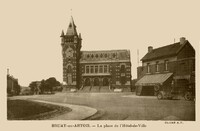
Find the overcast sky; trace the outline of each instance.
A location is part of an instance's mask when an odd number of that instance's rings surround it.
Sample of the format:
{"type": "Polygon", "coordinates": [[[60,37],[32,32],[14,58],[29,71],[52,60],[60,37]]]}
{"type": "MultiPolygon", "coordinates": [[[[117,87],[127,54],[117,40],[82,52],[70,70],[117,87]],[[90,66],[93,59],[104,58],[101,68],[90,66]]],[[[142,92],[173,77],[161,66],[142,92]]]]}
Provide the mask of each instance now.
{"type": "Polygon", "coordinates": [[[60,36],[62,29],[66,32],[70,20],[70,16],[73,16],[78,32],[82,34],[82,50],[99,50],[122,49],[128,49],[131,51],[132,73],[132,78],[136,78],[137,74],[137,48],[139,51],[139,56],[140,60],[147,52],[147,48],[151,45],[155,48],[171,44],[175,41],[178,42],[180,37],[185,36],[197,51],[198,47],[200,30],[200,20],[199,15],[200,9],[198,1],[188,0],[120,0],[78,0],[30,0],[6,0],[0,2],[0,37],[0,58],[1,62],[0,67],[2,77],[5,81],[6,68],[10,68],[10,74],[19,79],[20,86],[28,86],[31,81],[46,79],[50,77],[54,77],[62,83],[62,66],[61,43],[60,36]]]}

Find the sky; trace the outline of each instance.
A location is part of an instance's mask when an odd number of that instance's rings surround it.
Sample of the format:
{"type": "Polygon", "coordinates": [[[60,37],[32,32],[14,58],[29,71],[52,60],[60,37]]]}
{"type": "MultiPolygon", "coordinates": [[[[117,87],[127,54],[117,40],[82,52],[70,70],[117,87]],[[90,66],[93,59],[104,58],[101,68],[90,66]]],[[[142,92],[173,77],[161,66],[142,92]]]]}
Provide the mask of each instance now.
{"type": "Polygon", "coordinates": [[[82,50],[99,50],[122,49],[128,49],[131,51],[132,73],[132,78],[137,78],[137,68],[138,64],[137,59],[137,50],[139,50],[139,60],[147,53],[148,46],[152,46],[156,48],[170,44],[178,42],[180,37],[186,37],[195,49],[199,49],[200,20],[199,16],[200,8],[199,9],[200,2],[193,0],[124,0],[52,0],[5,0],[0,2],[0,14],[1,18],[0,23],[0,62],[1,79],[5,82],[7,68],[9,68],[10,74],[19,79],[19,84],[23,86],[28,86],[31,81],[37,81],[51,77],[54,77],[62,83],[62,65],[61,42],[60,35],[62,30],[66,31],[72,14],[78,31],[82,36],[82,50]]]}

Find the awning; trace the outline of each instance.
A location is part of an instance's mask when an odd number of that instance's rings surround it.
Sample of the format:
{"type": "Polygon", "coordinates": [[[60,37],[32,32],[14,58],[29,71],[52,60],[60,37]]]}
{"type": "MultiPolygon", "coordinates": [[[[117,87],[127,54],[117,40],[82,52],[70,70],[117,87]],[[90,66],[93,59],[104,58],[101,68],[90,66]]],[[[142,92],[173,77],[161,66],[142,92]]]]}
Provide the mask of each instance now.
{"type": "Polygon", "coordinates": [[[163,74],[160,74],[146,75],[141,78],[141,79],[136,82],[135,86],[149,86],[157,84],[161,84],[162,86],[163,82],[164,82],[169,78],[171,77],[173,73],[167,73],[163,74]]]}

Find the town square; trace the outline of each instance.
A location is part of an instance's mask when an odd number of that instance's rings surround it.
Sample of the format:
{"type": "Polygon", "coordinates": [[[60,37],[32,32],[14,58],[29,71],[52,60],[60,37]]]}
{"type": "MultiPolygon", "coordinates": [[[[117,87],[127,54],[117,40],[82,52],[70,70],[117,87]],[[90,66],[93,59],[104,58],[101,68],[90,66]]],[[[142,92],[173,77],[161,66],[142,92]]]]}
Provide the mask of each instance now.
{"type": "MultiPolygon", "coordinates": [[[[51,2],[51,6],[45,5],[49,2],[39,2],[24,3],[25,6],[19,8],[12,5],[12,13],[7,12],[9,17],[2,20],[7,28],[2,28],[7,36],[1,39],[7,40],[5,49],[0,52],[6,53],[3,63],[3,69],[6,86],[2,86],[5,98],[6,116],[6,121],[41,121],[48,120],[52,121],[57,120],[102,121],[133,121],[178,122],[193,122],[197,121],[198,87],[198,51],[199,33],[194,31],[200,23],[195,16],[190,14],[196,14],[195,8],[192,10],[177,10],[177,6],[183,5],[186,8],[189,3],[172,2],[165,2],[165,4],[158,2],[118,2],[94,2],[85,0],[86,2],[75,2],[69,1],[61,3],[51,2]],[[114,6],[113,3],[119,3],[114,6]],[[145,7],[146,11],[142,11],[145,7]]],[[[129,125],[137,127],[146,127],[145,123],[140,123],[140,125],[129,125]]],[[[112,125],[99,125],[97,127],[112,127],[112,125]]],[[[129,126],[122,123],[117,126],[124,127],[129,126]]],[[[52,127],[60,126],[55,123],[52,127]]],[[[15,5],[21,5],[17,1],[15,5]]]]}

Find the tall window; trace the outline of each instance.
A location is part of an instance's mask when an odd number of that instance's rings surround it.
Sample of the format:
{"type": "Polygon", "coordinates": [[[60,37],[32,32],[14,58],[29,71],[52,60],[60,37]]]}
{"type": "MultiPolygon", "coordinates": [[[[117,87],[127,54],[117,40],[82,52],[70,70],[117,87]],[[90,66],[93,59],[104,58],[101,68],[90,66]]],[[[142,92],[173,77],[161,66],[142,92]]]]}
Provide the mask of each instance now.
{"type": "Polygon", "coordinates": [[[98,73],[98,65],[95,65],[95,73],[98,73]]]}
{"type": "Polygon", "coordinates": [[[159,62],[157,60],[156,65],[156,72],[159,72],[159,62]]]}
{"type": "Polygon", "coordinates": [[[104,65],[104,73],[107,73],[107,65],[104,65]]]}
{"type": "Polygon", "coordinates": [[[170,61],[166,60],[164,61],[165,71],[168,71],[168,62],[170,61]]]}
{"type": "Polygon", "coordinates": [[[120,68],[121,73],[125,73],[125,65],[121,65],[121,70],[120,68]]]}
{"type": "Polygon", "coordinates": [[[100,65],[99,68],[99,73],[103,73],[103,65],[100,65]]]}
{"type": "Polygon", "coordinates": [[[86,66],[86,73],[89,73],[89,66],[86,66]]]}
{"type": "Polygon", "coordinates": [[[67,73],[72,73],[72,66],[70,65],[68,65],[67,69],[67,73]]]}
{"type": "Polygon", "coordinates": [[[150,63],[147,63],[147,73],[150,73],[150,63]]]}
{"type": "Polygon", "coordinates": [[[90,66],[90,73],[94,73],[94,66],[90,66]]]}

